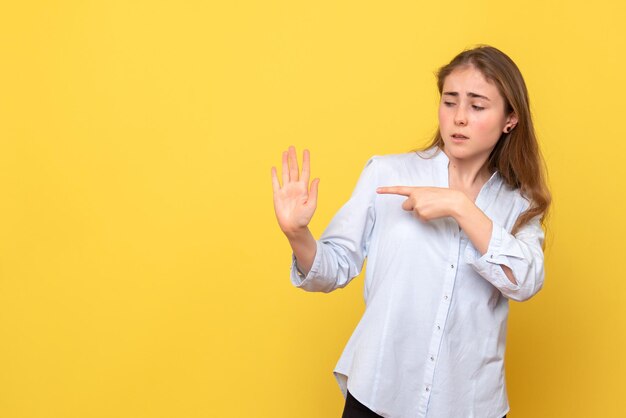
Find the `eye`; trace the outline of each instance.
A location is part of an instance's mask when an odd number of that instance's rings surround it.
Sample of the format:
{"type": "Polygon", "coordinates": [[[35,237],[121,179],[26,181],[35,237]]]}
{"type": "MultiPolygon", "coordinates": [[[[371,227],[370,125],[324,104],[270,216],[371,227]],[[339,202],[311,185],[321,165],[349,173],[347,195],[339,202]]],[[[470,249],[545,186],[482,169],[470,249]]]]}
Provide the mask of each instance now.
{"type": "Polygon", "coordinates": [[[451,102],[448,102],[444,101],[445,106],[450,107],[454,105],[456,103],[451,102]]]}
{"type": "Polygon", "coordinates": [[[484,107],[476,106],[477,105],[472,105],[472,109],[473,107],[474,109],[479,111],[484,109],[484,107]]]}

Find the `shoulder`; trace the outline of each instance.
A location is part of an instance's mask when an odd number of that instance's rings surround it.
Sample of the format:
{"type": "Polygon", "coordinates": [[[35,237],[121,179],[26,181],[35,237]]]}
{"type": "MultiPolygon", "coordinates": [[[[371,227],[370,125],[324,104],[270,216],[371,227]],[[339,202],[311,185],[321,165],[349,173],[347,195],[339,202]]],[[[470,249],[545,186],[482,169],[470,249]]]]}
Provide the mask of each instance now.
{"type": "Polygon", "coordinates": [[[422,168],[429,169],[441,159],[442,152],[437,148],[433,148],[423,151],[413,151],[404,153],[377,155],[370,157],[365,166],[375,166],[375,169],[381,174],[392,174],[400,172],[408,168],[412,170],[422,168]]]}
{"type": "Polygon", "coordinates": [[[498,200],[503,203],[507,202],[513,212],[517,213],[518,215],[527,210],[531,206],[531,202],[522,192],[519,188],[515,188],[506,184],[499,174],[500,173],[495,173],[499,178],[500,187],[497,192],[498,196],[498,200]]]}
{"type": "Polygon", "coordinates": [[[427,186],[437,186],[442,187],[446,183],[447,175],[447,158],[444,152],[438,152],[438,149],[430,149],[425,151],[414,151],[402,153],[380,155],[376,155],[369,158],[362,173],[361,178],[366,183],[376,183],[377,186],[387,186],[391,184],[400,185],[427,186]]]}
{"type": "Polygon", "coordinates": [[[365,166],[374,165],[378,168],[384,168],[397,166],[399,164],[404,164],[409,161],[415,158],[415,153],[411,152],[410,153],[392,154],[379,155],[375,155],[369,158],[365,166]]]}

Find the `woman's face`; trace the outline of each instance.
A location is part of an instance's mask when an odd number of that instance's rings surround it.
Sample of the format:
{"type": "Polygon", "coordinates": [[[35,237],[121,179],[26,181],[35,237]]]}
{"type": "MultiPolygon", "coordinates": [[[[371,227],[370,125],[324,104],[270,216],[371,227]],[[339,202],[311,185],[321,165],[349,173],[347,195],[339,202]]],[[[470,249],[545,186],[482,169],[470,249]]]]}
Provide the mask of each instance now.
{"type": "Polygon", "coordinates": [[[515,114],[505,115],[505,100],[500,94],[495,84],[487,81],[481,72],[470,65],[456,69],[445,78],[439,108],[439,127],[446,153],[450,158],[467,161],[485,162],[506,127],[512,127],[518,122],[515,114]]]}

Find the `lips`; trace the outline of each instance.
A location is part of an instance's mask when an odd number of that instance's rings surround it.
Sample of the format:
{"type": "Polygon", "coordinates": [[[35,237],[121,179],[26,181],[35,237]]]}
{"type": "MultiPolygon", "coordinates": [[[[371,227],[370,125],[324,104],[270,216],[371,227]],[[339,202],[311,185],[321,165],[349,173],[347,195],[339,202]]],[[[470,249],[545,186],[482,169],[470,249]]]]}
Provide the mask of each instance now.
{"type": "Polygon", "coordinates": [[[470,139],[466,136],[458,133],[454,133],[453,135],[452,133],[452,137],[456,139],[470,139]]]}

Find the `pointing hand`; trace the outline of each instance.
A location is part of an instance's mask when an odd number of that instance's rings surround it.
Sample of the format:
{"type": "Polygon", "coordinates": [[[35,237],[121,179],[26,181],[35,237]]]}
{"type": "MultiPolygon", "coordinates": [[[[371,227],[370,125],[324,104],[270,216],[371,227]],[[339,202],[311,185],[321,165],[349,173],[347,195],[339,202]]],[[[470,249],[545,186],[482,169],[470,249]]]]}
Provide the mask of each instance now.
{"type": "Polygon", "coordinates": [[[393,187],[379,187],[376,193],[383,194],[394,194],[408,197],[402,204],[402,208],[407,211],[412,211],[416,218],[426,221],[448,216],[454,216],[459,206],[464,195],[461,192],[447,188],[427,187],[391,186],[393,187]]]}

